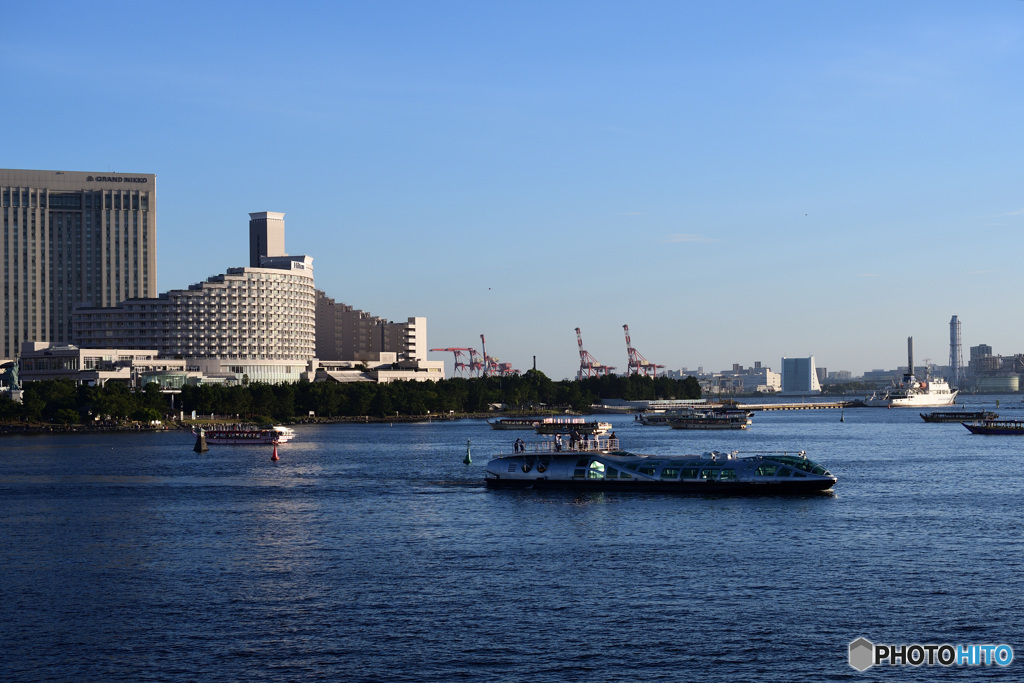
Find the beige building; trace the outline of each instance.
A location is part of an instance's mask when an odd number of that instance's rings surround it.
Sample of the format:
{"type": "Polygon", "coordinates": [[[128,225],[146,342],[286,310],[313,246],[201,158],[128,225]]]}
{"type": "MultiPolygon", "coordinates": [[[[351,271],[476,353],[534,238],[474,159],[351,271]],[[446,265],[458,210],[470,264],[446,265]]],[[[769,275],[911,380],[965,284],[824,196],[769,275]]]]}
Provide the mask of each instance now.
{"type": "Polygon", "coordinates": [[[188,361],[188,369],[209,375],[273,383],[298,381],[316,352],[316,309],[312,258],[308,256],[289,256],[283,253],[283,214],[250,214],[250,234],[259,233],[252,224],[275,216],[282,234],[271,250],[261,248],[257,256],[260,267],[229,268],[227,272],[181,290],[172,290],[156,298],[127,300],[114,308],[79,308],[74,313],[75,342],[82,347],[153,348],[163,357],[179,357],[188,361]]]}
{"type": "Polygon", "coordinates": [[[155,174],[136,174],[0,169],[0,208],[3,224],[0,258],[4,268],[3,339],[0,357],[13,358],[23,341],[66,343],[72,340],[72,311],[75,306],[114,306],[128,298],[153,296],[156,292],[156,207],[155,174]]]}
{"type": "Polygon", "coordinates": [[[336,301],[318,289],[316,293],[317,358],[324,361],[339,361],[352,360],[363,356],[387,353],[395,353],[398,361],[427,361],[427,334],[425,317],[410,317],[404,322],[392,322],[336,301]]]}
{"type": "Polygon", "coordinates": [[[151,378],[157,376],[176,375],[185,380],[188,375],[184,360],[160,359],[155,349],[118,349],[114,348],[92,349],[81,348],[73,345],[60,345],[43,342],[23,342],[20,351],[20,380],[24,382],[60,379],[68,379],[78,384],[101,386],[110,381],[118,381],[137,387],[143,386],[151,378]]]}

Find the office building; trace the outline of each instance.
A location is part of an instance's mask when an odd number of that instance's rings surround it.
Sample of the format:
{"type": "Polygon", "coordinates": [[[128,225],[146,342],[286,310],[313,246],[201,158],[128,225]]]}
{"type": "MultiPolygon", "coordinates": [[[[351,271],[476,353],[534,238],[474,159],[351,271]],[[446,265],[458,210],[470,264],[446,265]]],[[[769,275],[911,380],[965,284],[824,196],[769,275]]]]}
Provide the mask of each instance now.
{"type": "Polygon", "coordinates": [[[66,343],[73,339],[72,312],[75,306],[114,306],[131,297],[153,297],[156,292],[156,199],[155,174],[136,174],[0,169],[0,208],[3,224],[0,258],[3,263],[3,342],[0,357],[13,359],[23,341],[66,343]]]}
{"type": "Polygon", "coordinates": [[[782,395],[808,395],[820,393],[820,386],[813,356],[805,358],[782,358],[782,395]]]}

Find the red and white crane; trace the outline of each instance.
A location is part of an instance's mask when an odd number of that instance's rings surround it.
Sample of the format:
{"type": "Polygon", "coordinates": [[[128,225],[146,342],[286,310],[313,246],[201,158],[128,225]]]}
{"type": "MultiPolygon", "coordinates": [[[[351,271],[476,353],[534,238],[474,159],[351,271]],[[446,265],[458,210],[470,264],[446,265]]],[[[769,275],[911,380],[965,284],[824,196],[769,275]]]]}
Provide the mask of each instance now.
{"type": "Polygon", "coordinates": [[[627,349],[628,359],[627,377],[633,374],[638,374],[655,378],[657,377],[657,369],[666,367],[649,362],[631,344],[629,329],[627,324],[623,325],[627,349]]]}
{"type": "Polygon", "coordinates": [[[578,343],[580,359],[580,367],[577,376],[577,380],[592,377],[597,377],[601,375],[608,375],[614,367],[604,365],[600,363],[588,352],[584,350],[581,335],[581,331],[578,326],[575,330],[578,343]]]}

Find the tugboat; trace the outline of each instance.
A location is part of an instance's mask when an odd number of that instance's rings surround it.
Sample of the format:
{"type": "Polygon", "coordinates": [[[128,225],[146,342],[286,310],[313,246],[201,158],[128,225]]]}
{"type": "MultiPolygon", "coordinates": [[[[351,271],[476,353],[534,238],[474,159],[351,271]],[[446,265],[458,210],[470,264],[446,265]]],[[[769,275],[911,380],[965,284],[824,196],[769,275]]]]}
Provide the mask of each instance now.
{"type": "Polygon", "coordinates": [[[838,480],[825,467],[808,459],[804,451],[758,452],[741,458],[737,452],[710,452],[699,455],[646,455],[620,450],[618,440],[600,437],[578,441],[574,450],[557,450],[557,443],[545,442],[527,444],[524,452],[512,455],[500,455],[488,462],[485,483],[490,488],[566,489],[588,491],[642,491],[722,495],[766,495],[819,493],[833,488],[838,480]]]}

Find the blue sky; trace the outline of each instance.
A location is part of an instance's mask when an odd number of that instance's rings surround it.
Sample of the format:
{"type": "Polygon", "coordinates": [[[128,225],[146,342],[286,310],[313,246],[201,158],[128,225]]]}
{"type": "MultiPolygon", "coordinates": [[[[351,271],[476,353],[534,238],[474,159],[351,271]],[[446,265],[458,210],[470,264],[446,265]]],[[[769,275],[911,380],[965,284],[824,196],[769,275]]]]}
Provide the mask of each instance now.
{"type": "Polygon", "coordinates": [[[336,299],[393,320],[427,316],[430,347],[475,346],[486,333],[489,352],[525,371],[533,362],[554,379],[573,375],[579,364],[574,328],[582,327],[585,348],[604,363],[626,369],[623,323],[646,359],[675,368],[721,369],[760,361],[778,370],[781,356],[815,355],[818,366],[858,373],[905,363],[905,337],[915,336],[916,360],[948,361],[948,321],[954,313],[962,320],[964,348],[986,342],[1002,355],[1024,352],[1024,323],[1013,301],[1022,288],[1024,3],[1018,0],[803,2],[714,2],[61,3],[6,6],[0,43],[5,99],[1,112],[3,167],[157,173],[159,289],[180,288],[246,262],[248,211],[285,211],[288,252],[313,255],[318,286],[336,299]]]}

